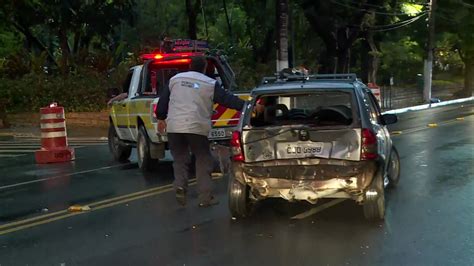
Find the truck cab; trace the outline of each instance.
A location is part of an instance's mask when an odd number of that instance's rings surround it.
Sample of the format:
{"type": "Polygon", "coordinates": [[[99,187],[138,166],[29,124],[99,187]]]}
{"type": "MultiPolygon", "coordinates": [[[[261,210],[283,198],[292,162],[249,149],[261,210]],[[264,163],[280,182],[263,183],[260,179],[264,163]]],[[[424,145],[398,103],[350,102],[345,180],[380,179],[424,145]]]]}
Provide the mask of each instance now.
{"type": "MultiPolygon", "coordinates": [[[[110,123],[109,130],[109,148],[116,161],[126,161],[130,157],[132,148],[136,148],[139,167],[148,171],[157,160],[164,158],[167,147],[167,136],[157,134],[157,120],[155,116],[155,111],[158,104],[160,92],[167,86],[170,78],[180,72],[188,71],[193,56],[206,56],[209,64],[205,74],[219,81],[225,89],[230,91],[235,88],[234,74],[225,57],[221,55],[213,55],[208,53],[207,44],[204,42],[188,40],[175,40],[165,49],[161,49],[157,52],[142,55],[143,64],[131,67],[123,83],[122,93],[111,101],[109,116],[110,123]]],[[[210,141],[224,141],[228,140],[240,117],[240,112],[222,107],[217,104],[214,107],[214,114],[212,118],[213,127],[209,136],[210,141]]],[[[249,97],[247,93],[239,96],[245,99],[249,97]]]]}

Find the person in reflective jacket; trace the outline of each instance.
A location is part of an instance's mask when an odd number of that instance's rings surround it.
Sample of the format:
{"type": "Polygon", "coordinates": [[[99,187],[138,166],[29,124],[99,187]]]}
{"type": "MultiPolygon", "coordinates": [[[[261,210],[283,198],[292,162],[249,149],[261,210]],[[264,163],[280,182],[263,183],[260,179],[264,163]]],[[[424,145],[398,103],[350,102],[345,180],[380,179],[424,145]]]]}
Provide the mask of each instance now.
{"type": "Polygon", "coordinates": [[[158,130],[160,134],[167,132],[169,148],[174,160],[173,165],[175,179],[174,184],[177,202],[184,206],[186,202],[186,198],[189,175],[189,168],[191,160],[190,152],[196,156],[195,166],[200,207],[207,207],[219,203],[212,193],[212,182],[211,175],[213,168],[214,160],[210,151],[208,136],[212,126],[211,118],[213,111],[213,104],[218,103],[226,107],[242,111],[245,103],[243,100],[223,89],[220,83],[204,74],[207,67],[207,61],[205,57],[193,57],[191,62],[190,71],[177,74],[170,79],[169,86],[162,91],[156,112],[158,120],[158,130]]]}

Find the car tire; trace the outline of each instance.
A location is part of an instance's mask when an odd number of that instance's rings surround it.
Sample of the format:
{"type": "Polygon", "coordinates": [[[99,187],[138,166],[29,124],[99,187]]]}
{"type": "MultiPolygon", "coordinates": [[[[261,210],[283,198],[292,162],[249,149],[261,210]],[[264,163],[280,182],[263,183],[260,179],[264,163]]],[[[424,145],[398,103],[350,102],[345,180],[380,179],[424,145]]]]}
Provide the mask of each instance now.
{"type": "Polygon", "coordinates": [[[114,160],[118,161],[119,162],[124,162],[128,161],[129,157],[130,157],[132,148],[128,146],[121,144],[117,133],[113,124],[111,122],[109,126],[108,137],[108,144],[110,152],[113,154],[114,160]]]}
{"type": "Polygon", "coordinates": [[[140,126],[138,131],[137,140],[137,159],[139,168],[143,170],[144,171],[150,171],[157,162],[157,160],[151,158],[150,153],[150,142],[148,136],[144,127],[140,126]]]}
{"type": "Polygon", "coordinates": [[[380,174],[376,174],[368,191],[373,190],[377,191],[377,196],[367,196],[364,203],[363,208],[365,218],[370,221],[380,221],[384,220],[385,214],[385,196],[384,189],[383,178],[380,174]]]}
{"type": "Polygon", "coordinates": [[[229,187],[228,191],[229,197],[229,209],[233,217],[238,218],[244,218],[249,216],[251,211],[251,203],[249,197],[249,186],[245,185],[241,183],[231,174],[229,182],[229,187]]]}
{"type": "Polygon", "coordinates": [[[388,173],[387,174],[389,182],[388,183],[388,188],[394,188],[398,185],[400,177],[400,169],[401,169],[400,165],[400,161],[399,154],[396,148],[392,147],[388,169],[388,173]]]}

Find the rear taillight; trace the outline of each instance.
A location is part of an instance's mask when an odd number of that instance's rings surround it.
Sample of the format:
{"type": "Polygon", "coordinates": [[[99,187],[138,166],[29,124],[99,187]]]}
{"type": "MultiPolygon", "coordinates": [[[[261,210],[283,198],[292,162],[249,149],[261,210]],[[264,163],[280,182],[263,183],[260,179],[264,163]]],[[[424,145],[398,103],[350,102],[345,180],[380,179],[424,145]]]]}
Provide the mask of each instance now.
{"type": "Polygon", "coordinates": [[[152,115],[154,119],[157,119],[156,110],[157,112],[157,105],[158,107],[157,103],[153,103],[152,106],[152,115]]]}
{"type": "Polygon", "coordinates": [[[362,140],[361,159],[364,160],[373,160],[377,158],[378,157],[377,150],[377,138],[375,134],[372,130],[366,129],[362,129],[362,140]]]}
{"type": "Polygon", "coordinates": [[[232,152],[232,157],[233,161],[236,161],[241,162],[245,160],[245,158],[242,151],[241,140],[241,134],[239,131],[235,131],[232,133],[232,137],[230,143],[231,148],[232,152]]]}

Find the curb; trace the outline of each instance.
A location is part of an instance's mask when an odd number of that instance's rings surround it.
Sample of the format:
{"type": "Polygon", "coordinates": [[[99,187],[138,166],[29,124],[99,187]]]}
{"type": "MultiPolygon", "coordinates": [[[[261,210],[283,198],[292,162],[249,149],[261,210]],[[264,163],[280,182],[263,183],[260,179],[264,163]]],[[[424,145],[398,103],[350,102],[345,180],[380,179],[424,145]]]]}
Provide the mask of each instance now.
{"type": "Polygon", "coordinates": [[[403,113],[428,109],[443,106],[460,103],[472,101],[474,101],[474,96],[472,97],[464,98],[453,100],[445,101],[438,103],[426,104],[409,107],[397,109],[390,110],[388,111],[382,113],[384,114],[398,114],[403,113]]]}

